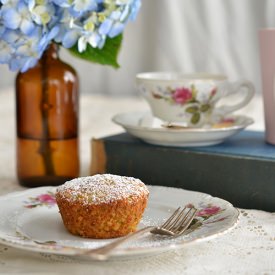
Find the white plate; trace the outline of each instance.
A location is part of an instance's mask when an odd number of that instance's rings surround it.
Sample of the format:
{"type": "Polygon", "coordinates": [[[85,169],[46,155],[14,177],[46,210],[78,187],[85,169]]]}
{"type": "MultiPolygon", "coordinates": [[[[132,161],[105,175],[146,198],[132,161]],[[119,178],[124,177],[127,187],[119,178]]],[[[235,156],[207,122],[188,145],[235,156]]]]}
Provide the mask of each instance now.
{"type": "Polygon", "coordinates": [[[147,114],[142,112],[132,112],[130,113],[123,113],[115,115],[112,120],[117,124],[123,127],[127,132],[136,137],[141,139],[146,142],[151,144],[167,146],[185,147],[198,146],[206,146],[218,144],[222,142],[226,139],[236,134],[254,122],[251,118],[244,116],[234,116],[230,117],[235,121],[232,125],[226,127],[214,128],[197,128],[175,129],[169,129],[161,127],[156,127],[142,126],[141,122],[147,114]]]}
{"type": "MultiPolygon", "coordinates": [[[[54,199],[55,187],[41,187],[20,192],[13,193],[0,197],[0,207],[1,211],[0,222],[0,242],[7,245],[22,249],[53,254],[74,255],[87,249],[96,248],[113,240],[105,240],[87,239],[71,235],[64,227],[56,204],[54,199]]],[[[177,207],[192,204],[199,209],[198,215],[195,220],[193,225],[186,235],[175,238],[160,237],[149,233],[133,242],[130,242],[119,248],[114,253],[113,258],[134,256],[155,253],[175,248],[179,248],[189,243],[205,240],[225,232],[236,224],[238,219],[239,211],[226,201],[203,193],[188,191],[182,189],[154,186],[149,186],[150,194],[149,202],[139,227],[144,227],[150,225],[160,225],[177,207]]]]}

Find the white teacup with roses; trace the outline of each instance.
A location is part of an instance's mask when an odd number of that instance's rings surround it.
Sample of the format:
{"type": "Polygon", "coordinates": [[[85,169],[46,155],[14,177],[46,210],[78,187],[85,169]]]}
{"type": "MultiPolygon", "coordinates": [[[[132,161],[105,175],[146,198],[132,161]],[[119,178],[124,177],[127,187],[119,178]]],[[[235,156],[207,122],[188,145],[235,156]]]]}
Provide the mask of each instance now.
{"type": "Polygon", "coordinates": [[[229,82],[225,75],[202,73],[187,74],[164,72],[151,72],[149,73],[141,73],[136,76],[136,81],[138,89],[150,106],[153,116],[169,123],[177,122],[186,127],[201,127],[207,124],[215,123],[229,114],[243,107],[248,104],[255,94],[255,90],[253,85],[250,81],[242,80],[234,82],[229,82]],[[233,94],[236,94],[241,97],[238,103],[220,106],[217,106],[217,102],[221,99],[233,94]]]}

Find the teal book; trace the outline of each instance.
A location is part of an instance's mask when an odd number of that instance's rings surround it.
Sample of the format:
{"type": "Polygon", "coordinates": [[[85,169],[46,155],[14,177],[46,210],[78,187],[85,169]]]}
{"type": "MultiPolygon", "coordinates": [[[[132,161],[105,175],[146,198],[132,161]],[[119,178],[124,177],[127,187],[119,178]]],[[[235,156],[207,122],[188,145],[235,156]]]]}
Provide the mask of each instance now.
{"type": "Polygon", "coordinates": [[[227,200],[237,207],[252,209],[257,209],[275,212],[275,146],[267,144],[264,139],[264,132],[244,131],[218,145],[206,147],[190,147],[182,148],[150,145],[125,133],[92,140],[92,153],[91,174],[102,173],[109,173],[136,177],[141,179],[145,183],[149,185],[157,185],[177,187],[189,190],[204,192],[227,200]]]}

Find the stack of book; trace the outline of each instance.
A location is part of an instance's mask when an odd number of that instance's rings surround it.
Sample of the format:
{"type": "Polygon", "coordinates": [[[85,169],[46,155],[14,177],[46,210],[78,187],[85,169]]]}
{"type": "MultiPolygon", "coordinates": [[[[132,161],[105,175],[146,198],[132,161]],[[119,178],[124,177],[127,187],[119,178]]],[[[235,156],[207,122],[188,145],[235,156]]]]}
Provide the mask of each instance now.
{"type": "Polygon", "coordinates": [[[259,209],[267,211],[275,211],[275,146],[270,145],[265,143],[263,132],[243,131],[237,135],[218,145],[206,147],[188,147],[184,148],[157,146],[147,144],[140,140],[131,136],[127,133],[96,139],[92,139],[92,153],[91,174],[102,173],[109,173],[136,177],[141,179],[145,183],[149,185],[159,185],[177,187],[207,193],[227,200],[237,207],[255,209],[259,209]]]}

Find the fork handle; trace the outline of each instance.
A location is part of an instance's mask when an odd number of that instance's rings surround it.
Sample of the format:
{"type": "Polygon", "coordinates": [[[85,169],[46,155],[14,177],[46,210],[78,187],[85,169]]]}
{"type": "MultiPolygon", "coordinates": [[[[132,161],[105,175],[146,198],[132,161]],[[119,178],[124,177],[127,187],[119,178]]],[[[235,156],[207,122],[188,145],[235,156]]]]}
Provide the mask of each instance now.
{"type": "Polygon", "coordinates": [[[103,246],[96,249],[89,250],[85,252],[84,251],[84,255],[87,255],[91,257],[92,258],[99,260],[106,260],[109,256],[112,251],[119,246],[124,243],[130,240],[137,238],[145,233],[149,232],[153,229],[157,227],[154,226],[148,226],[130,234],[124,237],[118,239],[108,244],[103,246]]]}

